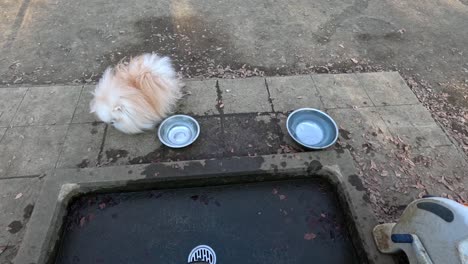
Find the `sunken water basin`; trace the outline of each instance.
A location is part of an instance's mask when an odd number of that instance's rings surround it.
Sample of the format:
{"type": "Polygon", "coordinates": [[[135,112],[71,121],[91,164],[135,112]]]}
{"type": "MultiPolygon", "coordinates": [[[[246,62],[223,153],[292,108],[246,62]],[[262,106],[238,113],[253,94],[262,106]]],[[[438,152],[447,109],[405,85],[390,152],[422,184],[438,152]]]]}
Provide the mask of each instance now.
{"type": "Polygon", "coordinates": [[[60,170],[46,179],[15,262],[22,263],[186,263],[190,251],[198,245],[209,245],[216,253],[218,263],[393,263],[387,256],[379,254],[374,245],[371,231],[377,222],[369,208],[363,186],[356,175],[351,158],[347,152],[322,151],[309,153],[166,163],[101,168],[60,170]]]}
{"type": "Polygon", "coordinates": [[[209,187],[81,196],[72,203],[67,218],[62,239],[55,263],[59,264],[78,263],[155,263],[186,263],[187,256],[194,247],[205,244],[211,246],[215,251],[219,263],[312,263],[359,263],[357,256],[345,224],[345,220],[332,186],[321,180],[302,180],[256,183],[209,187]]]}

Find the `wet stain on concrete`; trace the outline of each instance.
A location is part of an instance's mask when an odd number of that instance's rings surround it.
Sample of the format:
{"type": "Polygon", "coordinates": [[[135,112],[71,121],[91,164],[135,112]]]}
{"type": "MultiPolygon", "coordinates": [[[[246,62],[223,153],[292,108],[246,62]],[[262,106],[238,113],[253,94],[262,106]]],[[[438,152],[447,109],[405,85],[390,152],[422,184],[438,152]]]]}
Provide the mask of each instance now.
{"type": "Polygon", "coordinates": [[[23,216],[24,219],[28,219],[30,218],[32,214],[34,209],[34,205],[33,204],[29,204],[24,208],[23,213],[24,211],[23,216]]]}
{"type": "Polygon", "coordinates": [[[361,180],[358,175],[353,174],[348,177],[348,182],[353,186],[359,191],[365,191],[365,189],[361,180]]]}
{"type": "Polygon", "coordinates": [[[11,222],[8,226],[8,230],[11,234],[15,234],[19,232],[23,227],[23,225],[21,221],[15,221],[11,222]]]}
{"type": "Polygon", "coordinates": [[[89,163],[89,160],[88,159],[84,159],[81,161],[82,162],[76,165],[78,168],[84,168],[88,167],[89,163]]]}
{"type": "Polygon", "coordinates": [[[307,173],[310,175],[316,174],[319,170],[320,171],[323,167],[320,161],[316,160],[313,160],[307,164],[307,173]]]}
{"type": "Polygon", "coordinates": [[[270,165],[270,166],[273,170],[274,173],[278,173],[279,172],[278,167],[277,165],[273,164],[270,165]]]}
{"type": "Polygon", "coordinates": [[[353,147],[349,144],[346,142],[345,142],[339,138],[335,145],[334,144],[333,149],[339,154],[343,154],[346,148],[347,149],[353,152],[353,147]]]}
{"type": "Polygon", "coordinates": [[[120,158],[123,158],[128,156],[128,151],[124,150],[114,149],[110,149],[105,152],[106,154],[107,159],[110,161],[115,161],[120,158]]]}
{"type": "Polygon", "coordinates": [[[258,114],[245,114],[241,115],[226,116],[224,124],[224,140],[226,147],[225,155],[234,155],[250,156],[272,154],[276,154],[281,147],[281,142],[279,134],[273,132],[276,131],[276,123],[272,121],[272,117],[269,115],[258,116],[258,114]]]}
{"type": "Polygon", "coordinates": [[[199,75],[201,71],[205,72],[208,67],[212,67],[218,65],[231,65],[231,67],[240,68],[243,64],[240,60],[241,57],[237,49],[231,47],[230,40],[230,35],[224,31],[221,21],[209,21],[205,18],[194,16],[181,16],[176,19],[169,16],[164,16],[160,17],[146,17],[135,22],[134,26],[137,40],[129,45],[123,46],[110,53],[104,55],[102,66],[111,65],[116,63],[125,57],[128,58],[146,52],[155,52],[162,55],[170,56],[178,70],[189,76],[199,75]]]}
{"type": "Polygon", "coordinates": [[[339,129],[339,133],[344,139],[349,140],[351,139],[351,133],[348,131],[344,129],[339,129]]]}
{"type": "Polygon", "coordinates": [[[369,204],[370,203],[371,203],[369,195],[366,193],[364,193],[362,197],[362,198],[365,202],[369,204]]]}

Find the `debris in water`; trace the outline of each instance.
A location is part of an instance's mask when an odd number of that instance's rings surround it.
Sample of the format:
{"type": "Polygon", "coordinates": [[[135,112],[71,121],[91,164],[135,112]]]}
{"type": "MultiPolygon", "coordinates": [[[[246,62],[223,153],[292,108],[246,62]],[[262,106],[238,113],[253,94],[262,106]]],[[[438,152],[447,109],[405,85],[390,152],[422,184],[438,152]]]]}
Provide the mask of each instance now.
{"type": "Polygon", "coordinates": [[[311,232],[312,233],[308,233],[304,234],[304,239],[307,240],[312,240],[316,238],[316,234],[315,234],[311,232]]]}

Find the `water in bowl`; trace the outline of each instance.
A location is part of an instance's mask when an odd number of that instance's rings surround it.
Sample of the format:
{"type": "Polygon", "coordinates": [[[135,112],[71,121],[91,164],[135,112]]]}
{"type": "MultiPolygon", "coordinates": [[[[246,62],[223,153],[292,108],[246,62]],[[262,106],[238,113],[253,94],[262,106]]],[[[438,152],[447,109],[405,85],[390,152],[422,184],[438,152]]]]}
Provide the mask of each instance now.
{"type": "Polygon", "coordinates": [[[189,142],[193,137],[192,133],[192,129],[183,124],[174,124],[169,130],[167,136],[168,141],[172,144],[177,145],[183,145],[189,142]]]}

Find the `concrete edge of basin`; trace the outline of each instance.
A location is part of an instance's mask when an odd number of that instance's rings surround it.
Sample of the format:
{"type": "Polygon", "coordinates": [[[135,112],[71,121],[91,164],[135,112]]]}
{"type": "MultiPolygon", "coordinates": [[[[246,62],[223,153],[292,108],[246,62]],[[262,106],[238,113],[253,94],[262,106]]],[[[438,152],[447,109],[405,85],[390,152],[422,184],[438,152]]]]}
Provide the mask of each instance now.
{"type": "Polygon", "coordinates": [[[279,155],[269,155],[253,157],[238,157],[222,159],[199,160],[124,166],[77,169],[59,169],[52,175],[46,179],[27,228],[24,238],[14,262],[18,264],[36,264],[49,263],[50,259],[54,252],[56,243],[60,237],[60,232],[70,199],[77,195],[98,191],[134,191],[155,188],[167,188],[181,186],[197,186],[255,181],[300,178],[311,176],[319,176],[327,180],[336,187],[341,204],[346,207],[345,211],[351,234],[354,243],[358,243],[362,250],[358,252],[361,258],[367,259],[371,263],[394,263],[393,257],[379,253],[373,241],[372,230],[377,223],[369,204],[366,192],[356,173],[352,157],[348,152],[339,154],[334,151],[322,151],[279,155]],[[258,175],[252,177],[248,175],[258,175]]]}

